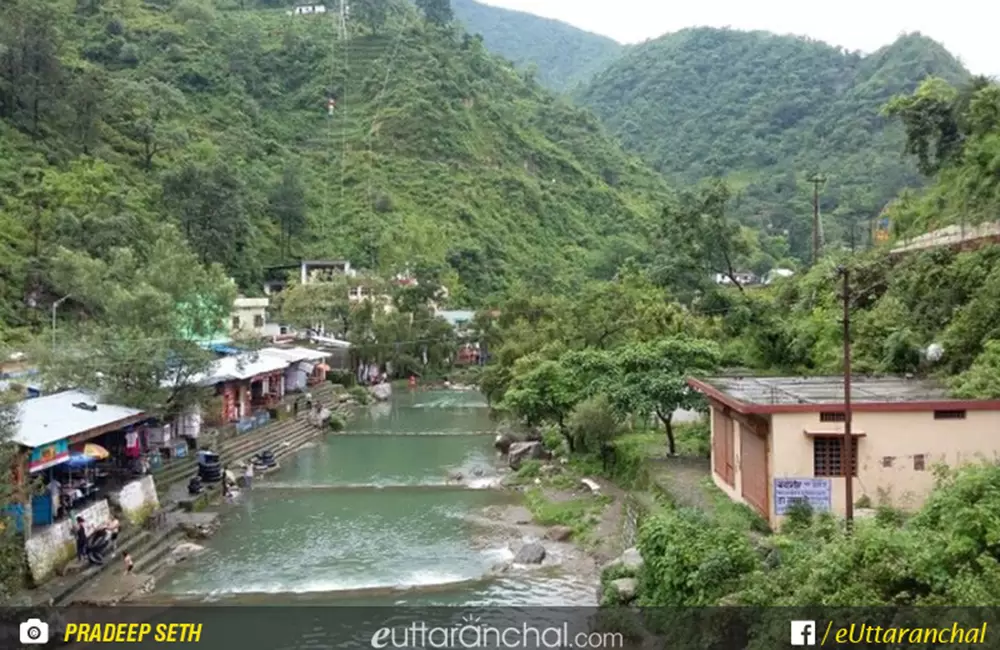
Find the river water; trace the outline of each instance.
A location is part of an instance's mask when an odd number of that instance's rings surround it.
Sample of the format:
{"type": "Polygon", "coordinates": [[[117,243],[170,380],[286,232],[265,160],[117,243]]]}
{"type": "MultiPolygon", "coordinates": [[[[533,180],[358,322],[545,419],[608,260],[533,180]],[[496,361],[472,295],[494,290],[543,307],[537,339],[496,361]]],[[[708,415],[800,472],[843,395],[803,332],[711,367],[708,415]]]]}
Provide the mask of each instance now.
{"type": "Polygon", "coordinates": [[[474,392],[401,390],[388,402],[364,409],[341,434],[328,434],[282,461],[281,470],[261,479],[223,514],[223,528],[206,543],[207,551],[185,562],[157,586],[155,599],[184,603],[248,604],[427,605],[511,605],[516,606],[591,605],[595,602],[594,582],[561,573],[558,567],[493,575],[489,569],[513,556],[506,540],[495,540],[473,521],[487,506],[508,502],[514,497],[487,487],[497,476],[492,446],[494,427],[482,396],[474,392]],[[460,485],[448,481],[455,470],[469,478],[460,485]]]}

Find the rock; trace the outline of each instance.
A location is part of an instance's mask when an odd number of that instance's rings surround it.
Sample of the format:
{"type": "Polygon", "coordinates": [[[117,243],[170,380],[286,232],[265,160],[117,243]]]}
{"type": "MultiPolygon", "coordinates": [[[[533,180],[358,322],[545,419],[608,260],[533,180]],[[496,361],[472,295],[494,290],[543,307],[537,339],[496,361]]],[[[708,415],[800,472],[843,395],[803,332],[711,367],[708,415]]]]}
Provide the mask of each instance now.
{"type": "Polygon", "coordinates": [[[390,383],[385,383],[377,384],[369,389],[370,393],[379,401],[385,401],[389,400],[392,394],[392,388],[390,383]]]}
{"type": "Polygon", "coordinates": [[[571,528],[567,526],[552,526],[546,533],[545,538],[554,541],[566,541],[571,537],[573,532],[571,528]]]}
{"type": "Polygon", "coordinates": [[[464,476],[461,472],[455,471],[457,472],[452,472],[449,476],[449,480],[457,482],[461,482],[464,478],[464,476]]]}
{"type": "Polygon", "coordinates": [[[170,560],[175,563],[183,561],[194,555],[199,553],[204,550],[204,547],[194,543],[186,542],[179,545],[172,550],[170,556],[170,560]]]}
{"type": "Polygon", "coordinates": [[[561,465],[567,465],[569,461],[569,459],[565,457],[563,457],[559,459],[560,466],[561,465]]]}
{"type": "Polygon", "coordinates": [[[477,477],[482,477],[485,471],[481,468],[475,468],[473,471],[473,475],[477,477]]]}
{"type": "Polygon", "coordinates": [[[540,564],[546,556],[546,550],[539,542],[529,542],[521,547],[516,554],[513,560],[514,563],[523,564],[540,564]]]}
{"type": "Polygon", "coordinates": [[[352,401],[352,399],[350,395],[346,393],[343,393],[339,395],[337,399],[338,399],[339,403],[343,404],[352,401]]]}
{"type": "Polygon", "coordinates": [[[600,494],[600,486],[597,482],[592,480],[588,478],[582,478],[580,482],[593,494],[600,494]]]}
{"type": "Polygon", "coordinates": [[[560,466],[548,464],[541,467],[541,473],[544,475],[552,475],[560,473],[563,470],[560,466]]]}
{"type": "Polygon", "coordinates": [[[511,444],[508,450],[508,463],[511,468],[515,470],[519,469],[524,460],[532,459],[537,460],[545,457],[545,451],[541,442],[534,441],[528,442],[518,442],[511,444]]]}
{"type": "Polygon", "coordinates": [[[630,603],[635,599],[638,586],[638,581],[634,578],[622,578],[610,582],[610,587],[614,592],[619,603],[624,604],[630,603]]]}
{"type": "Polygon", "coordinates": [[[516,441],[510,434],[502,433],[497,435],[494,441],[494,447],[502,454],[507,454],[511,445],[516,441]]]}
{"type": "Polygon", "coordinates": [[[631,547],[622,554],[619,559],[622,565],[631,570],[636,571],[642,568],[644,562],[639,550],[635,547],[631,547]]]}

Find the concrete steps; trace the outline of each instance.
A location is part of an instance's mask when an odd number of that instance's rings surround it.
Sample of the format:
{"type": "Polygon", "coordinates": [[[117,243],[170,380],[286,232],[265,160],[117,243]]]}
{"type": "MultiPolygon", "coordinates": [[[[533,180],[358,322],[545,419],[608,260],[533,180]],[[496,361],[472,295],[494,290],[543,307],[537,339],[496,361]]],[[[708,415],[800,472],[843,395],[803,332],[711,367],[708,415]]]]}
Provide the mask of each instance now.
{"type": "Polygon", "coordinates": [[[140,528],[132,528],[124,531],[119,539],[119,543],[112,556],[108,558],[103,566],[95,566],[89,567],[73,577],[70,581],[55,588],[49,588],[49,592],[52,596],[54,604],[58,605],[71,603],[74,597],[82,593],[85,588],[100,576],[114,567],[119,571],[123,569],[121,558],[125,552],[130,553],[134,561],[162,539],[179,530],[150,531],[140,528]]]}
{"type": "Polygon", "coordinates": [[[186,540],[186,535],[180,528],[176,527],[157,541],[144,548],[141,556],[133,553],[133,560],[135,564],[134,571],[138,573],[155,574],[156,570],[166,563],[172,551],[177,545],[186,540]]]}

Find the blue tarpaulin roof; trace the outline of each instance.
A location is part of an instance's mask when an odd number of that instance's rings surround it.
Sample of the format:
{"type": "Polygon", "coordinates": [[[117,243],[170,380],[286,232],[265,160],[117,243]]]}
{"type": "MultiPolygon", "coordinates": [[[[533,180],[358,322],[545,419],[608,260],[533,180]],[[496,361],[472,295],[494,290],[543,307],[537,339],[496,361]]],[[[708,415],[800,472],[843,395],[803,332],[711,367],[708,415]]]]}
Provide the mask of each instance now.
{"type": "Polygon", "coordinates": [[[241,353],[241,349],[224,344],[212,344],[208,346],[210,350],[218,354],[227,355],[235,355],[241,353]]]}

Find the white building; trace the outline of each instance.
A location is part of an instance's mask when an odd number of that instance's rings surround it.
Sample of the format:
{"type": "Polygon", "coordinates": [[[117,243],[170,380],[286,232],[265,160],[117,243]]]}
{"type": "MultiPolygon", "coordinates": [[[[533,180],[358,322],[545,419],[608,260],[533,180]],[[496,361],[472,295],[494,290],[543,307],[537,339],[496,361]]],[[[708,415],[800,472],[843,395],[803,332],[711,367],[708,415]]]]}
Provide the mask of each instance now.
{"type": "Polygon", "coordinates": [[[289,15],[302,15],[323,14],[327,12],[327,7],[324,5],[301,5],[294,8],[295,9],[285,12],[289,15]]]}
{"type": "Polygon", "coordinates": [[[240,333],[261,336],[267,335],[267,309],[269,305],[269,298],[253,298],[239,297],[235,299],[231,316],[231,334],[235,335],[240,333]]]}

